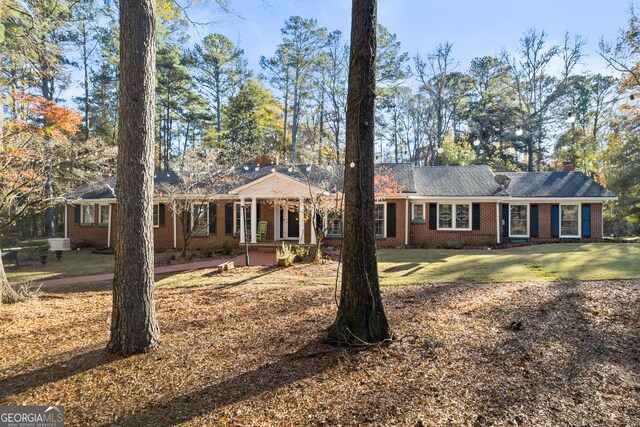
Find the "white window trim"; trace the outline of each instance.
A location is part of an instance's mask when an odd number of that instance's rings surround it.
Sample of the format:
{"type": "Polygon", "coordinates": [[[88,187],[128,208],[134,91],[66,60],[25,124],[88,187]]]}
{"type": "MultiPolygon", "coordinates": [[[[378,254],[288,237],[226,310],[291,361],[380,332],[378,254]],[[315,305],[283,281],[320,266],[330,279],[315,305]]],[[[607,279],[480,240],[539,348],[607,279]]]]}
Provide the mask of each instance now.
{"type": "Polygon", "coordinates": [[[326,211],[324,218],[324,222],[323,226],[325,231],[325,237],[330,238],[339,238],[343,237],[344,225],[344,210],[341,210],[342,233],[338,234],[330,234],[328,233],[329,229],[329,217],[330,211],[326,211]]]}
{"type": "Polygon", "coordinates": [[[558,226],[559,230],[559,238],[581,238],[582,230],[582,203],[559,203],[559,222],[558,226]],[[578,231],[578,235],[566,235],[562,234],[562,206],[577,206],[578,216],[577,225],[578,231]]]}
{"type": "Polygon", "coordinates": [[[444,202],[437,202],[437,218],[436,216],[437,223],[437,231],[471,231],[473,223],[473,214],[472,203],[466,203],[444,202]],[[440,227],[439,213],[441,204],[446,204],[452,206],[452,228],[444,228],[440,227]],[[458,228],[457,224],[456,205],[467,205],[469,209],[469,226],[466,228],[458,228]]]}
{"type": "Polygon", "coordinates": [[[419,202],[417,203],[412,203],[411,206],[411,222],[421,223],[425,223],[426,221],[425,212],[426,214],[426,207],[424,202],[419,202]],[[417,205],[421,205],[422,207],[422,218],[416,221],[415,216],[415,206],[417,205]]]}
{"type": "Polygon", "coordinates": [[[209,236],[209,229],[208,224],[203,231],[195,231],[195,217],[194,213],[196,205],[206,205],[205,212],[206,216],[207,224],[209,223],[209,205],[208,201],[203,203],[191,203],[191,234],[198,236],[209,236]]]}
{"type": "MultiPolygon", "coordinates": [[[[239,236],[241,231],[237,229],[237,223],[236,219],[239,217],[241,209],[240,211],[241,202],[234,202],[233,209],[233,236],[239,236]]],[[[251,234],[251,226],[250,228],[251,214],[247,218],[247,223],[248,221],[247,227],[246,234],[250,236],[251,234]]],[[[251,204],[248,204],[245,202],[244,208],[249,210],[248,211],[250,214],[251,204]]]]}
{"type": "Polygon", "coordinates": [[[98,207],[98,226],[103,227],[108,227],[110,222],[109,207],[111,206],[108,204],[99,204],[98,207]],[[106,216],[107,221],[103,222],[101,221],[102,217],[102,207],[107,207],[107,218],[106,216]]]}
{"type": "Polygon", "coordinates": [[[530,223],[531,219],[530,214],[530,204],[526,203],[515,203],[513,204],[509,204],[508,221],[509,233],[509,237],[518,238],[530,238],[530,223]],[[511,233],[511,208],[514,206],[527,206],[527,223],[526,227],[527,233],[524,235],[516,235],[511,233]]]}
{"type": "Polygon", "coordinates": [[[153,205],[151,205],[155,208],[157,205],[158,213],[158,223],[156,226],[155,221],[155,216],[152,210],[152,216],[153,228],[159,228],[160,226],[160,214],[159,203],[153,203],[153,205]]]}
{"type": "MultiPolygon", "coordinates": [[[[383,202],[375,202],[375,205],[384,205],[383,210],[383,235],[375,234],[375,238],[386,238],[387,236],[387,202],[385,201],[383,202]]],[[[374,234],[375,232],[375,216],[374,218],[374,234]]]]}
{"type": "Polygon", "coordinates": [[[81,205],[80,216],[80,225],[83,226],[95,226],[95,204],[88,204],[84,203],[86,204],[81,205]],[[84,218],[85,214],[84,206],[89,206],[93,208],[91,222],[85,222],[84,218]]]}

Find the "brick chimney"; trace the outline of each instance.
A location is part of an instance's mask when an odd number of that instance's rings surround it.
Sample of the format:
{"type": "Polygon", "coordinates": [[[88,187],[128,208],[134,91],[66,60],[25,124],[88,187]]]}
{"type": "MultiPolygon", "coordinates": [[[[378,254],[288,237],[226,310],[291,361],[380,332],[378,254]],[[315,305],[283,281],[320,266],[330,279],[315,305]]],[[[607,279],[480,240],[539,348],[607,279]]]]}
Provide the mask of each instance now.
{"type": "Polygon", "coordinates": [[[570,172],[575,171],[575,165],[570,161],[563,161],[561,165],[558,166],[557,171],[564,172],[570,172]]]}
{"type": "Polygon", "coordinates": [[[263,156],[257,156],[254,163],[262,165],[268,165],[272,164],[277,163],[274,158],[271,157],[266,155],[261,155],[263,156]]]}

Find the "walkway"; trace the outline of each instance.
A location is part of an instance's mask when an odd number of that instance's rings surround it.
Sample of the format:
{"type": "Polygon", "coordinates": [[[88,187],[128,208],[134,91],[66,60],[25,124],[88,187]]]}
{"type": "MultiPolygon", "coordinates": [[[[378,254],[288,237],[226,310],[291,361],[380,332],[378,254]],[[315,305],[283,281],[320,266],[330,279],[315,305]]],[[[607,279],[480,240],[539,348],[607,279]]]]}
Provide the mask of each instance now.
{"type": "MultiPolygon", "coordinates": [[[[220,259],[190,263],[161,266],[155,267],[154,271],[156,275],[195,270],[215,267],[223,263],[231,261],[237,266],[245,266],[245,254],[229,259],[220,259]]],[[[101,282],[113,280],[114,273],[101,274],[85,276],[69,277],[58,279],[52,279],[41,282],[42,286],[50,286],[83,283],[101,282]]],[[[263,252],[250,252],[249,257],[249,262],[250,266],[267,266],[275,264],[275,254],[263,252]]]]}

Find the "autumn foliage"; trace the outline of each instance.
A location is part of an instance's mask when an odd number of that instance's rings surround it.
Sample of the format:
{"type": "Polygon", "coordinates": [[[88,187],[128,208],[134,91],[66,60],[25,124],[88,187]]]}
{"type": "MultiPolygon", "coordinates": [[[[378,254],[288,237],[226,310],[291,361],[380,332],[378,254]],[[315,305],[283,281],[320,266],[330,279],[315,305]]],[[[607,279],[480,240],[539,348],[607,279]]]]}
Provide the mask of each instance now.
{"type": "Polygon", "coordinates": [[[20,115],[9,124],[15,129],[22,132],[29,132],[45,136],[47,135],[57,140],[64,139],[68,136],[79,132],[82,121],[82,115],[77,111],[66,108],[59,105],[54,101],[48,100],[42,97],[23,93],[13,93],[14,103],[20,108],[20,115]]]}

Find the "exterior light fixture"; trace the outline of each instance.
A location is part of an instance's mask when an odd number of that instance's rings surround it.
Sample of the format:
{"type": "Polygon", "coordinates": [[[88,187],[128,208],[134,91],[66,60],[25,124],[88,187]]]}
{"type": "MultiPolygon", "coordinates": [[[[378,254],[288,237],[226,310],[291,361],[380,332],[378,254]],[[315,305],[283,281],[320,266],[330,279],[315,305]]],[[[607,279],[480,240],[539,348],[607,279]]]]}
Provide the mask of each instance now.
{"type": "Polygon", "coordinates": [[[349,166],[352,168],[356,167],[355,166],[355,162],[352,161],[349,166]]]}
{"type": "Polygon", "coordinates": [[[441,147],[437,147],[439,148],[437,150],[438,154],[442,154],[444,151],[445,150],[441,147]]]}
{"type": "Polygon", "coordinates": [[[517,129],[515,132],[516,136],[522,136],[523,134],[523,130],[519,125],[517,129]]]}
{"type": "Polygon", "coordinates": [[[576,119],[575,114],[574,116],[573,112],[569,112],[567,116],[567,123],[571,124],[575,123],[576,119]]]}
{"type": "Polygon", "coordinates": [[[479,139],[475,139],[473,142],[473,146],[478,147],[480,145],[480,141],[479,139]]]}

